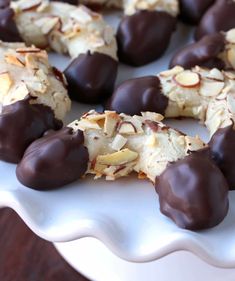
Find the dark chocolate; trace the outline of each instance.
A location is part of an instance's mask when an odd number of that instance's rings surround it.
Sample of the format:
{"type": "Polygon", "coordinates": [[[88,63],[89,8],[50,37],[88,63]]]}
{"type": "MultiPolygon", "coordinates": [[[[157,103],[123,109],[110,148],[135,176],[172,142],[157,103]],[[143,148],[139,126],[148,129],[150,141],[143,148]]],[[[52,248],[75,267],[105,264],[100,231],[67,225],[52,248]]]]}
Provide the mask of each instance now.
{"type": "Polygon", "coordinates": [[[10,6],[10,2],[12,1],[9,0],[0,0],[0,9],[2,9],[10,6]]]}
{"type": "Polygon", "coordinates": [[[215,164],[207,155],[207,153],[195,152],[183,159],[169,165],[160,176],[156,178],[155,186],[159,196],[160,205],[160,209],[162,213],[173,220],[181,228],[193,230],[199,230],[216,226],[218,224],[223,220],[227,213],[228,209],[228,184],[219,168],[215,164]]]}
{"type": "Polygon", "coordinates": [[[86,54],[80,54],[78,58],[74,59],[64,72],[68,82],[68,89],[71,99],[81,102],[88,103],[99,103],[103,101],[111,95],[113,90],[117,74],[118,66],[118,62],[109,56],[104,54],[98,53],[90,54],[89,52],[86,54]]]}
{"type": "Polygon", "coordinates": [[[151,111],[163,114],[165,113],[165,110],[168,104],[168,98],[162,94],[160,85],[160,81],[158,77],[154,76],[145,76],[147,77],[136,78],[128,80],[121,84],[115,91],[108,102],[106,107],[111,110],[117,111],[119,113],[125,113],[131,115],[140,115],[144,111],[151,111]]]}
{"type": "Polygon", "coordinates": [[[153,11],[149,11],[145,10],[143,11],[139,11],[134,14],[130,16],[125,16],[120,23],[118,29],[117,33],[118,51],[119,59],[123,62],[135,66],[140,66],[151,62],[155,60],[161,56],[166,50],[169,44],[171,36],[175,29],[177,21],[176,18],[165,12],[153,11]]]}
{"type": "Polygon", "coordinates": [[[6,8],[0,9],[0,40],[8,42],[22,42],[22,39],[20,35],[14,20],[14,12],[11,8],[7,7],[6,8]]]}
{"type": "Polygon", "coordinates": [[[235,27],[235,2],[232,0],[217,0],[214,5],[212,5],[204,15],[201,20],[200,23],[197,28],[195,34],[195,39],[198,40],[204,36],[210,34],[216,33],[222,31],[227,31],[235,27]]]}
{"type": "Polygon", "coordinates": [[[59,130],[62,126],[62,122],[56,119],[55,118],[54,113],[51,108],[48,107],[41,104],[30,104],[30,99],[25,99],[3,107],[2,112],[0,115],[0,159],[7,162],[18,163],[21,159],[25,150],[33,141],[42,136],[45,131],[51,129],[59,130]]]}
{"type": "Polygon", "coordinates": [[[37,190],[46,190],[60,187],[75,181],[83,176],[87,170],[89,157],[87,148],[83,145],[84,141],[83,131],[78,130],[77,132],[73,132],[72,128],[67,127],[55,132],[49,132],[44,137],[37,140],[30,145],[26,151],[21,162],[17,165],[16,173],[18,180],[24,185],[37,190]]]}
{"type": "Polygon", "coordinates": [[[185,68],[190,68],[197,65],[206,67],[210,68],[214,67],[220,69],[224,69],[225,65],[223,61],[216,56],[225,49],[225,39],[223,35],[219,33],[215,33],[217,34],[207,35],[197,42],[189,45],[181,49],[175,54],[171,60],[170,64],[170,68],[175,67],[173,66],[179,65],[185,68]]]}
{"type": "Polygon", "coordinates": [[[216,0],[179,0],[180,6],[180,18],[185,22],[191,24],[197,24],[200,20],[203,15],[207,10],[215,1],[216,0]]]}
{"type": "Polygon", "coordinates": [[[233,129],[233,125],[224,128],[218,129],[212,137],[209,143],[213,157],[215,161],[223,173],[228,183],[231,190],[235,190],[235,130],[233,129]]]}

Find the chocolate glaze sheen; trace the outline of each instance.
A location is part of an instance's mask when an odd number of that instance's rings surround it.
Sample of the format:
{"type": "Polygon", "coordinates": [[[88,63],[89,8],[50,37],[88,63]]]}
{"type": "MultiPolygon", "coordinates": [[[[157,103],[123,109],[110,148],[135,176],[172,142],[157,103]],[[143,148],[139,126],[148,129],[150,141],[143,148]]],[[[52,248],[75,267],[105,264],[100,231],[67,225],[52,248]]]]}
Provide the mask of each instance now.
{"type": "MultiPolygon", "coordinates": [[[[9,7],[5,7],[5,8],[0,9],[0,40],[8,42],[22,42],[22,39],[20,35],[14,20],[14,11],[10,8],[9,7]]],[[[4,5],[4,2],[0,4],[4,5]]]]}
{"type": "Polygon", "coordinates": [[[123,83],[117,88],[108,102],[106,107],[111,110],[117,111],[119,113],[125,113],[131,115],[139,115],[144,111],[151,111],[163,114],[165,113],[165,110],[168,104],[168,98],[162,94],[160,85],[160,81],[158,77],[154,76],[145,76],[147,77],[136,78],[128,80],[123,83]]]}
{"type": "Polygon", "coordinates": [[[23,158],[17,167],[16,174],[19,181],[24,185],[37,190],[47,190],[63,186],[77,180],[84,175],[87,169],[89,157],[87,148],[83,145],[84,141],[83,131],[78,130],[77,132],[73,132],[72,128],[67,127],[55,132],[50,132],[42,138],[37,140],[30,145],[26,151],[23,158]]]}
{"type": "Polygon", "coordinates": [[[223,35],[219,33],[215,33],[217,34],[208,35],[204,37],[196,43],[190,44],[188,46],[184,47],[177,52],[173,57],[170,62],[170,68],[175,67],[173,66],[179,65],[185,68],[190,68],[197,65],[206,67],[210,68],[214,68],[223,69],[225,66],[224,62],[217,57],[218,54],[224,50],[225,46],[225,39],[223,35]]]}
{"type": "Polygon", "coordinates": [[[204,36],[210,34],[216,33],[220,31],[227,31],[235,27],[235,2],[232,0],[217,0],[214,5],[212,5],[204,15],[201,20],[200,23],[197,28],[195,34],[195,39],[198,40],[204,36]]]}
{"type": "Polygon", "coordinates": [[[235,189],[235,130],[233,129],[233,125],[222,128],[216,131],[216,132],[212,137],[209,143],[213,157],[219,167],[227,180],[230,189],[233,190],[235,189]]]}
{"type": "Polygon", "coordinates": [[[216,0],[179,0],[180,6],[180,18],[185,22],[191,24],[197,24],[200,20],[203,15],[206,11],[215,1],[216,0]]]}
{"type": "Polygon", "coordinates": [[[159,197],[160,205],[160,209],[162,213],[173,220],[181,228],[192,230],[199,230],[215,226],[221,222],[227,214],[228,208],[228,185],[222,173],[212,160],[203,153],[194,152],[183,159],[169,165],[161,175],[156,180],[155,184],[159,197]]]}
{"type": "Polygon", "coordinates": [[[81,102],[88,103],[98,103],[103,101],[112,94],[117,74],[118,66],[118,62],[109,56],[104,54],[98,53],[90,54],[89,52],[86,54],[80,54],[78,58],[74,59],[71,63],[66,69],[64,73],[67,79],[68,83],[68,89],[71,99],[81,102]]]}
{"type": "Polygon", "coordinates": [[[52,129],[59,130],[62,126],[62,122],[56,119],[55,119],[53,111],[49,107],[39,104],[30,104],[29,99],[25,99],[3,107],[2,112],[0,115],[0,158],[1,160],[13,163],[18,163],[21,159],[26,148],[36,139],[41,137],[46,130],[52,129]]]}
{"type": "Polygon", "coordinates": [[[10,2],[12,1],[9,0],[0,0],[0,9],[2,9],[10,6],[10,2]]]}
{"type": "Polygon", "coordinates": [[[166,12],[152,11],[138,11],[133,15],[129,16],[125,16],[120,23],[118,29],[117,33],[118,51],[119,59],[123,62],[132,65],[136,66],[140,66],[146,64],[155,60],[161,56],[166,50],[170,41],[171,36],[175,29],[177,20],[166,12]]]}

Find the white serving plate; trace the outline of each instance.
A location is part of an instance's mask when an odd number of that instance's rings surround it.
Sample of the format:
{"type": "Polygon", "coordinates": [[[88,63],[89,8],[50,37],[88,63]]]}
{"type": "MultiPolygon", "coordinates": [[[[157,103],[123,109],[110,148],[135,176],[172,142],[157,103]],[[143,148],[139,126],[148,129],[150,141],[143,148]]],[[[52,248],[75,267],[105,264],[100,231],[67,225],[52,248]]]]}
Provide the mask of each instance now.
{"type": "MultiPolygon", "coordinates": [[[[222,223],[216,227],[205,231],[195,232],[180,229],[171,221],[160,213],[157,195],[153,187],[148,181],[138,180],[133,176],[112,182],[108,182],[101,179],[95,181],[90,177],[76,182],[58,190],[43,192],[35,191],[22,186],[17,180],[15,174],[15,165],[6,163],[0,161],[0,207],[9,207],[15,210],[30,228],[39,236],[53,242],[65,242],[75,240],[82,237],[94,237],[101,241],[114,253],[125,260],[133,262],[150,262],[178,250],[187,250],[197,255],[210,264],[220,267],[235,267],[235,192],[229,192],[230,207],[228,215],[222,223]]],[[[117,83],[133,77],[155,74],[167,68],[169,60],[173,52],[190,40],[191,30],[180,24],[178,30],[173,37],[171,44],[164,57],[153,63],[141,68],[133,68],[121,65],[119,71],[117,83]]],[[[166,122],[191,135],[199,134],[204,140],[208,140],[207,130],[192,120],[172,120],[166,122]]],[[[68,117],[67,122],[79,117],[83,112],[95,107],[74,103],[73,108],[68,117]]],[[[51,63],[63,70],[70,60],[64,57],[53,54],[51,58],[51,63]]],[[[119,18],[119,13],[114,16],[107,15],[108,20],[115,26],[119,18]]]]}

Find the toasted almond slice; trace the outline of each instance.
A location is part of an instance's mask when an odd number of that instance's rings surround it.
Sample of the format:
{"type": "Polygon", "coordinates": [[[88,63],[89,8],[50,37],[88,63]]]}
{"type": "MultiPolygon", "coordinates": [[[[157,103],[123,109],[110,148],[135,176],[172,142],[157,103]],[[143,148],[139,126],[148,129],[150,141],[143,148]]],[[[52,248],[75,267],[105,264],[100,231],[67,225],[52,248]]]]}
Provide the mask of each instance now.
{"type": "Polygon", "coordinates": [[[23,53],[21,54],[26,53],[37,53],[41,52],[41,49],[34,47],[26,47],[24,48],[17,48],[16,51],[18,53],[23,53]]]}
{"type": "Polygon", "coordinates": [[[14,98],[15,96],[16,100],[20,100],[25,98],[28,94],[29,96],[29,91],[26,85],[25,86],[25,82],[24,84],[23,82],[19,84],[14,90],[14,98]]]}
{"type": "Polygon", "coordinates": [[[19,1],[19,3],[17,3],[17,8],[23,11],[29,11],[37,9],[42,3],[42,0],[33,0],[27,1],[29,0],[25,0],[23,1],[19,1]]]}
{"type": "Polygon", "coordinates": [[[185,71],[183,70],[185,69],[180,66],[175,66],[175,67],[169,70],[164,71],[159,74],[160,77],[166,77],[173,76],[179,73],[185,71]]]}
{"type": "Polygon", "coordinates": [[[60,23],[60,18],[58,17],[43,17],[45,18],[41,18],[35,21],[35,24],[40,27],[43,34],[46,35],[50,33],[55,26],[59,23],[60,23]]]}
{"type": "Polygon", "coordinates": [[[17,57],[11,54],[7,54],[6,53],[5,58],[6,63],[12,64],[20,67],[25,67],[25,64],[17,57]]]}
{"type": "Polygon", "coordinates": [[[234,70],[235,68],[235,46],[234,48],[230,48],[227,52],[227,57],[228,61],[233,68],[234,70]]]}
{"type": "Polygon", "coordinates": [[[231,94],[230,93],[227,97],[227,101],[228,107],[230,112],[234,114],[235,112],[235,97],[231,94]]]}
{"type": "Polygon", "coordinates": [[[219,95],[222,91],[224,87],[225,83],[224,82],[210,81],[203,80],[201,83],[200,91],[199,92],[202,96],[209,97],[215,96],[219,95]]]}
{"type": "Polygon", "coordinates": [[[226,40],[230,43],[234,44],[235,42],[235,28],[234,28],[230,30],[226,33],[226,40]]]}
{"type": "Polygon", "coordinates": [[[83,130],[93,129],[97,129],[98,130],[102,128],[95,122],[85,119],[81,119],[78,123],[78,125],[77,126],[83,130]]]}
{"type": "Polygon", "coordinates": [[[114,133],[116,128],[117,128],[117,125],[120,119],[118,114],[114,112],[106,112],[105,116],[104,131],[104,132],[107,136],[108,137],[112,137],[114,133]]]}
{"type": "Polygon", "coordinates": [[[104,165],[111,165],[115,166],[120,165],[136,160],[138,157],[138,153],[130,150],[126,148],[114,153],[110,154],[103,155],[99,155],[96,160],[97,163],[104,165]]]}
{"type": "Polygon", "coordinates": [[[205,146],[201,139],[197,136],[195,137],[185,136],[186,150],[186,152],[193,151],[197,151],[199,149],[203,148],[205,146]]]}
{"type": "Polygon", "coordinates": [[[226,77],[232,80],[235,80],[235,72],[225,71],[223,72],[226,77]]]}
{"type": "Polygon", "coordinates": [[[111,146],[112,149],[118,151],[122,149],[125,145],[127,142],[127,138],[126,138],[119,134],[117,134],[113,140],[110,146],[111,146]]]}
{"type": "Polygon", "coordinates": [[[164,118],[164,116],[160,114],[152,112],[141,112],[141,114],[146,120],[150,120],[158,122],[162,121],[164,118]]]}
{"type": "Polygon", "coordinates": [[[129,121],[125,121],[121,122],[119,126],[118,131],[121,134],[130,134],[128,135],[136,134],[137,132],[137,130],[133,123],[129,121]]]}
{"type": "Polygon", "coordinates": [[[218,81],[224,81],[224,77],[222,72],[219,70],[215,68],[211,69],[206,77],[206,78],[218,81]]]}
{"type": "Polygon", "coordinates": [[[200,77],[198,73],[193,72],[189,70],[185,70],[185,71],[179,73],[174,76],[174,80],[179,86],[187,88],[191,88],[198,87],[200,84],[200,77]]]}
{"type": "Polygon", "coordinates": [[[9,89],[10,89],[13,82],[8,72],[2,72],[4,73],[0,73],[0,96],[2,97],[8,94],[9,89]]]}

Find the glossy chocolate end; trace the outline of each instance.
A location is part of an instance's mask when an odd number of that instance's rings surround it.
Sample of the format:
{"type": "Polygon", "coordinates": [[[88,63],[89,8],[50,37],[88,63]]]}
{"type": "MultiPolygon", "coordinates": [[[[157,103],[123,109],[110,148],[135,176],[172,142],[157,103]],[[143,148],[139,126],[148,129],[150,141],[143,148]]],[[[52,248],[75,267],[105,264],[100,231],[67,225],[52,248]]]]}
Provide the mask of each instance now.
{"type": "Polygon", "coordinates": [[[235,145],[235,130],[233,129],[233,125],[227,127],[219,129],[212,137],[209,143],[210,148],[211,148],[212,155],[214,159],[226,178],[230,189],[233,190],[235,189],[235,149],[234,151],[235,145]]]}
{"type": "Polygon", "coordinates": [[[118,62],[109,56],[104,54],[98,53],[92,54],[88,53],[79,55],[78,58],[74,59],[70,65],[66,69],[64,73],[67,79],[68,83],[68,89],[71,99],[81,102],[88,103],[99,103],[103,101],[112,94],[117,74],[118,62]]]}
{"type": "Polygon", "coordinates": [[[200,23],[197,28],[195,34],[195,39],[198,40],[204,36],[210,34],[216,33],[222,31],[227,31],[235,27],[235,2],[232,0],[217,0],[214,5],[212,5],[204,15],[201,20],[200,23]]]}
{"type": "Polygon", "coordinates": [[[55,132],[48,132],[44,137],[37,140],[30,145],[26,151],[23,158],[17,167],[16,172],[18,180],[24,185],[31,188],[39,190],[47,190],[63,186],[77,180],[84,175],[87,169],[89,157],[87,148],[83,145],[84,141],[83,131],[78,130],[77,132],[73,132],[72,128],[67,127],[55,132]]]}
{"type": "Polygon", "coordinates": [[[10,4],[11,0],[0,0],[0,9],[2,9],[10,6],[10,4]]]}
{"type": "Polygon", "coordinates": [[[162,94],[160,85],[160,81],[158,77],[154,76],[147,76],[128,80],[120,85],[115,91],[110,99],[107,104],[107,108],[111,110],[117,111],[119,113],[125,113],[131,115],[140,115],[144,111],[150,111],[159,113],[164,115],[166,108],[168,104],[168,98],[162,94]]]}
{"type": "Polygon", "coordinates": [[[140,66],[151,62],[155,60],[161,56],[166,50],[170,41],[171,36],[174,31],[176,27],[176,18],[172,17],[172,16],[165,12],[151,11],[138,11],[133,15],[124,17],[121,22],[118,28],[117,34],[118,50],[119,59],[123,62],[132,65],[136,66],[140,66]]]}
{"type": "Polygon", "coordinates": [[[180,6],[180,18],[185,22],[191,24],[197,24],[200,20],[203,15],[206,11],[215,1],[216,0],[179,0],[180,6]]]}
{"type": "Polygon", "coordinates": [[[224,62],[216,56],[225,49],[225,39],[223,35],[219,33],[215,33],[217,34],[207,35],[197,42],[189,45],[181,49],[175,54],[171,60],[170,64],[170,68],[175,67],[173,66],[179,65],[185,68],[190,68],[196,66],[196,65],[210,68],[214,68],[223,69],[225,66],[224,62]]]}
{"type": "MultiPolygon", "coordinates": [[[[5,8],[0,8],[0,40],[8,42],[22,42],[22,39],[20,35],[14,20],[14,11],[10,8],[6,6],[3,7],[5,8]]],[[[2,5],[5,3],[6,5],[6,2],[3,2],[2,5]]]]}
{"type": "Polygon", "coordinates": [[[192,230],[199,230],[216,226],[218,224],[223,220],[227,213],[228,209],[228,185],[223,175],[219,169],[207,155],[203,153],[194,152],[183,159],[169,165],[161,175],[157,178],[155,183],[156,189],[159,195],[160,207],[162,213],[173,220],[181,228],[192,230]]]}
{"type": "Polygon", "coordinates": [[[56,119],[55,119],[53,111],[49,107],[39,104],[30,104],[30,100],[26,99],[17,102],[10,105],[4,106],[0,115],[0,159],[7,162],[18,163],[21,159],[23,155],[25,150],[33,141],[42,136],[45,131],[51,129],[59,130],[62,126],[62,122],[56,119]]]}

